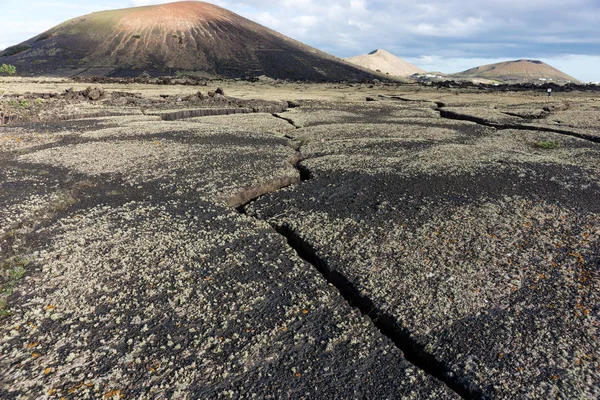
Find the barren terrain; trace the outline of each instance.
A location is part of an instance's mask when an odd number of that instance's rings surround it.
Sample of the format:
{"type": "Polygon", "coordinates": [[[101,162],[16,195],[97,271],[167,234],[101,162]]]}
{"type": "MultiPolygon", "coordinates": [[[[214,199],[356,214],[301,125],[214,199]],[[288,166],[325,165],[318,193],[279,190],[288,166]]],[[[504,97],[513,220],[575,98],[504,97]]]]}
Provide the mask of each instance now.
{"type": "Polygon", "coordinates": [[[470,398],[596,398],[600,396],[600,97],[594,93],[494,92],[472,89],[439,89],[408,85],[209,81],[208,86],[103,84],[101,88],[67,80],[0,79],[2,120],[0,128],[0,398],[415,398],[470,398]]]}

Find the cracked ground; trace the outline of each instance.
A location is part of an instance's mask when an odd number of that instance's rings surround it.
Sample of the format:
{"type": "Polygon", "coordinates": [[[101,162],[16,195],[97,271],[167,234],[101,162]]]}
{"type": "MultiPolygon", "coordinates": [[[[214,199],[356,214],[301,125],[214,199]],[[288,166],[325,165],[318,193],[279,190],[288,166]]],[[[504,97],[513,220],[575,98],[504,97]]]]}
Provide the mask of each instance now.
{"type": "MultiPolygon", "coordinates": [[[[597,398],[600,394],[599,326],[600,212],[599,104],[590,95],[549,101],[534,94],[460,94],[355,86],[340,89],[312,87],[297,94],[300,106],[284,112],[195,117],[200,111],[177,114],[189,118],[166,121],[146,110],[128,110],[126,115],[0,126],[0,257],[1,263],[0,398],[434,398],[597,398]],[[365,103],[363,94],[375,95],[380,101],[365,103]],[[331,91],[332,100],[325,101],[323,92],[331,91]]],[[[244,96],[291,96],[294,88],[284,91],[239,85],[225,91],[250,91],[244,96]]]]}

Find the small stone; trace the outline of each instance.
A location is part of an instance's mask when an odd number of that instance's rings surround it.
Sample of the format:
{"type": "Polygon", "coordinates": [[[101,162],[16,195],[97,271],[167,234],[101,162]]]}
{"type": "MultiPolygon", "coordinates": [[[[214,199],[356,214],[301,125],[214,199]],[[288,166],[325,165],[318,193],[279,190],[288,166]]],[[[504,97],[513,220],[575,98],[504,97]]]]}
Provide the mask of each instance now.
{"type": "Polygon", "coordinates": [[[89,92],[88,97],[90,100],[95,101],[99,100],[102,97],[103,91],[100,90],[102,89],[94,88],[89,92]]]}

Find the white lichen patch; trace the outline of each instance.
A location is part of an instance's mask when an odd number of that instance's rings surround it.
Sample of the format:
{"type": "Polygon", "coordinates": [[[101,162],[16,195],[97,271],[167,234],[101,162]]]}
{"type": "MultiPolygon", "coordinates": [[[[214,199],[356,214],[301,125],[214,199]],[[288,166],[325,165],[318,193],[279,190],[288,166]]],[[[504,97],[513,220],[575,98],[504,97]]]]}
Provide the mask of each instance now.
{"type": "Polygon", "coordinates": [[[429,121],[419,119],[408,121],[402,124],[384,122],[375,124],[359,123],[335,124],[318,126],[300,129],[296,132],[295,136],[301,140],[305,141],[307,145],[303,150],[307,152],[320,149],[327,150],[331,144],[330,141],[347,140],[360,141],[361,139],[372,138],[382,139],[386,138],[395,139],[440,141],[445,140],[455,139],[460,136],[460,133],[450,127],[449,128],[439,127],[431,127],[425,126],[431,122],[429,121]]]}
{"type": "MultiPolygon", "coordinates": [[[[140,141],[115,141],[111,142],[94,142],[82,144],[57,147],[43,150],[19,157],[21,161],[51,165],[68,168],[78,172],[93,175],[121,172],[125,173],[133,170],[144,161],[148,163],[142,168],[147,169],[162,161],[167,162],[183,158],[189,151],[189,147],[183,144],[166,142],[156,143],[140,141]]],[[[144,178],[148,178],[155,172],[150,169],[144,178]]]]}
{"type": "Polygon", "coordinates": [[[563,136],[559,134],[529,131],[502,130],[493,134],[476,139],[470,143],[460,144],[456,143],[440,144],[420,152],[405,166],[415,172],[436,173],[456,173],[460,174],[473,171],[484,166],[490,166],[501,162],[518,164],[527,162],[545,164],[552,164],[566,166],[579,166],[589,171],[592,176],[597,176],[600,172],[600,164],[597,160],[600,155],[600,151],[588,146],[586,141],[563,136]],[[536,144],[541,141],[551,141],[558,144],[557,148],[548,150],[541,148],[536,144]]]}
{"type": "Polygon", "coordinates": [[[76,201],[68,191],[60,190],[44,194],[33,194],[25,198],[11,204],[6,204],[0,211],[0,238],[17,229],[16,234],[23,234],[30,233],[32,229],[30,225],[34,226],[47,219],[52,218],[57,211],[63,210],[73,205],[76,201]]]}
{"type": "Polygon", "coordinates": [[[200,197],[222,200],[231,196],[242,188],[255,185],[265,181],[288,176],[292,177],[298,174],[288,160],[295,154],[291,148],[281,145],[264,145],[259,148],[255,146],[226,144],[221,146],[215,146],[208,144],[186,144],[170,140],[158,140],[152,141],[133,140],[127,141],[93,142],[47,149],[21,156],[20,161],[44,164],[61,167],[92,176],[122,174],[123,180],[131,186],[135,186],[150,182],[160,181],[182,193],[197,192],[200,197]]]}
{"type": "Polygon", "coordinates": [[[81,398],[95,398],[135,392],[143,399],[164,396],[177,387],[181,396],[192,397],[197,386],[217,396],[249,397],[253,394],[282,390],[300,379],[317,380],[323,372],[330,373],[334,379],[347,368],[363,382],[373,379],[368,371],[387,369],[397,380],[393,390],[411,397],[411,385],[416,385],[431,398],[454,398],[448,390],[403,360],[400,352],[379,334],[365,318],[347,305],[341,297],[324,282],[318,272],[304,264],[275,232],[266,225],[230,211],[200,203],[194,205],[171,202],[159,205],[132,202],[120,207],[99,206],[62,219],[40,233],[53,237],[49,246],[38,254],[35,260],[42,268],[41,272],[20,286],[17,294],[23,300],[13,307],[10,322],[0,328],[0,366],[4,372],[0,381],[6,393],[37,398],[50,392],[57,395],[75,394],[81,398]],[[279,371],[276,377],[267,377],[274,371],[279,371]],[[261,376],[260,386],[253,384],[261,376]],[[359,363],[365,370],[354,369],[359,363]]]}
{"type": "Polygon", "coordinates": [[[81,121],[94,121],[98,126],[127,125],[138,122],[161,121],[160,117],[158,116],[140,114],[138,115],[109,116],[98,118],[87,118],[81,121]]]}
{"type": "Polygon", "coordinates": [[[447,111],[455,113],[459,115],[478,118],[485,121],[496,124],[522,123],[523,119],[519,117],[507,114],[494,108],[488,107],[444,107],[442,111],[447,111]]]}
{"type": "MultiPolygon", "coordinates": [[[[144,116],[131,120],[127,120],[120,122],[117,119],[114,124],[106,124],[107,126],[100,129],[82,133],[82,137],[92,139],[118,139],[124,136],[138,136],[142,138],[145,136],[154,135],[171,132],[192,133],[196,128],[195,124],[185,121],[162,121],[159,117],[151,116],[144,116]]],[[[218,130],[214,129],[211,131],[203,131],[203,134],[207,135],[222,133],[218,130]]]]}
{"type": "MultiPolygon", "coordinates": [[[[238,114],[222,116],[212,116],[193,118],[186,121],[199,123],[204,126],[213,127],[225,127],[231,130],[236,130],[239,132],[249,132],[267,134],[275,134],[281,136],[296,129],[288,122],[280,118],[276,118],[270,114],[261,113],[255,114],[238,114]]],[[[285,116],[286,112],[281,114],[285,116]]]]}
{"type": "Polygon", "coordinates": [[[405,108],[392,111],[389,120],[397,120],[398,122],[402,122],[407,119],[418,118],[439,118],[439,112],[432,108],[418,107],[420,108],[414,107],[416,108],[405,108]]]}
{"type": "Polygon", "coordinates": [[[237,115],[201,117],[174,121],[164,121],[154,116],[147,116],[129,119],[121,117],[114,117],[110,119],[105,119],[99,129],[82,133],[80,136],[91,139],[118,139],[124,137],[138,136],[142,138],[146,136],[162,134],[167,136],[175,134],[182,135],[193,135],[208,138],[220,135],[229,135],[244,138],[255,138],[272,139],[273,135],[280,136],[295,129],[292,125],[285,121],[267,114],[242,114],[237,115]]]}
{"type": "Polygon", "coordinates": [[[325,123],[341,123],[350,120],[355,120],[363,116],[359,111],[355,112],[335,110],[331,109],[317,110],[318,111],[308,108],[296,108],[289,110],[285,113],[285,117],[291,119],[297,127],[304,127],[312,125],[317,125],[325,123]]]}
{"type": "Polygon", "coordinates": [[[5,152],[24,150],[42,145],[56,142],[67,136],[74,134],[72,131],[66,130],[58,132],[46,130],[38,130],[32,131],[28,129],[20,127],[0,127],[0,151],[5,152]]]}
{"type": "Polygon", "coordinates": [[[557,111],[546,118],[551,122],[554,123],[596,132],[599,137],[600,135],[600,110],[597,105],[593,106],[582,104],[573,104],[569,103],[564,106],[565,110],[557,111]]]}

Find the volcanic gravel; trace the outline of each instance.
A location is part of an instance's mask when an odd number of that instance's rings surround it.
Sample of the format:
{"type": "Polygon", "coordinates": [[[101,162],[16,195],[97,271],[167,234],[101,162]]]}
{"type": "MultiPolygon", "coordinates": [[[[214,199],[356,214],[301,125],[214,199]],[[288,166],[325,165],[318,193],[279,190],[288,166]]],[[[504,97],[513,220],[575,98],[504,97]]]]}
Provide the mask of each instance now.
{"type": "Polygon", "coordinates": [[[436,102],[423,94],[379,96],[373,86],[372,101],[306,101],[286,112],[210,116],[171,121],[148,115],[116,116],[0,127],[0,398],[432,398],[600,398],[600,178],[597,111],[592,102],[547,103],[454,94],[436,102]]]}
{"type": "MultiPolygon", "coordinates": [[[[399,349],[373,325],[371,320],[349,305],[313,266],[300,259],[282,237],[268,224],[243,215],[225,205],[231,197],[250,188],[287,176],[299,180],[299,172],[291,165],[298,156],[294,143],[282,137],[294,129],[289,123],[269,115],[251,117],[245,131],[238,116],[167,122],[152,117],[129,119],[120,117],[98,118],[83,122],[91,129],[61,131],[55,124],[56,140],[5,152],[1,161],[2,275],[2,314],[0,322],[0,397],[5,398],[339,398],[458,398],[453,391],[406,360],[399,349]]],[[[23,136],[37,128],[24,126],[23,136]]]]}
{"type": "MultiPolygon", "coordinates": [[[[305,145],[300,149],[308,159],[301,163],[314,179],[259,199],[247,208],[248,213],[290,233],[316,253],[322,265],[346,278],[360,297],[373,303],[379,315],[389,316],[431,355],[449,369],[453,378],[471,391],[492,398],[594,398],[600,395],[599,325],[600,195],[598,144],[551,132],[496,129],[474,123],[431,118],[432,125],[446,123],[445,129],[419,124],[410,119],[389,124],[386,104],[378,124],[343,123],[302,128],[294,133],[305,145]],[[555,149],[544,149],[537,144],[542,140],[558,143],[555,149]]],[[[303,109],[302,121],[310,120],[311,109],[303,109]]],[[[318,121],[322,112],[317,110],[313,121],[318,121]]],[[[296,109],[288,114],[294,123],[296,109]]]]}

